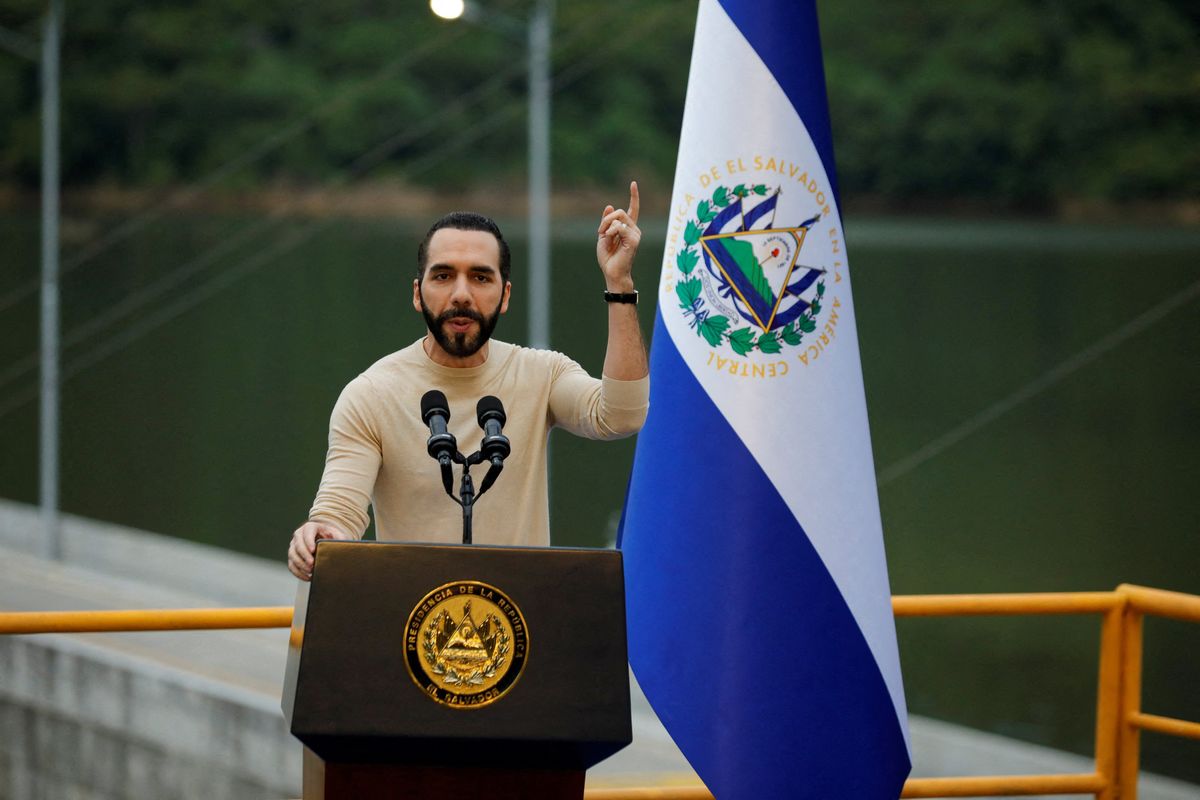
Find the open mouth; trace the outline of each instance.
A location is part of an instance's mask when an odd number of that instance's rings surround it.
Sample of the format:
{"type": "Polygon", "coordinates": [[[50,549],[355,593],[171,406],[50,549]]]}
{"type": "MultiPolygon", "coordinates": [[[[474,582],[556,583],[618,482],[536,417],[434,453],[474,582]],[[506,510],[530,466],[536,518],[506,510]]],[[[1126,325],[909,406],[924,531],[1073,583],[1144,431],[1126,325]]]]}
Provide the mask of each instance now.
{"type": "Polygon", "coordinates": [[[446,327],[451,331],[457,333],[464,333],[470,330],[475,323],[475,320],[465,317],[453,317],[445,322],[446,327]]]}

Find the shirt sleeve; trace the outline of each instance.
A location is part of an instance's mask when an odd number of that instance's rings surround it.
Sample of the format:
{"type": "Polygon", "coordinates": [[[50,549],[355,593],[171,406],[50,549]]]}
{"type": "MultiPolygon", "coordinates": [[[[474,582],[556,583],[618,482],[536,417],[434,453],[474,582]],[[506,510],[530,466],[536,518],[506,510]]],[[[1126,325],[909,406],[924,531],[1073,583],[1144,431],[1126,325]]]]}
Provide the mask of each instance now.
{"type": "Polygon", "coordinates": [[[565,356],[560,356],[561,360],[556,366],[549,401],[551,423],[580,436],[592,439],[609,440],[631,436],[640,430],[646,418],[649,402],[649,377],[631,381],[619,380],[605,376],[598,380],[590,375],[577,363],[565,356]]]}
{"type": "Polygon", "coordinates": [[[361,539],[369,523],[368,508],[382,459],[381,439],[375,417],[371,412],[372,388],[367,378],[361,376],[346,386],[335,405],[330,419],[329,442],[325,466],[319,489],[308,519],[329,523],[361,539]]]}

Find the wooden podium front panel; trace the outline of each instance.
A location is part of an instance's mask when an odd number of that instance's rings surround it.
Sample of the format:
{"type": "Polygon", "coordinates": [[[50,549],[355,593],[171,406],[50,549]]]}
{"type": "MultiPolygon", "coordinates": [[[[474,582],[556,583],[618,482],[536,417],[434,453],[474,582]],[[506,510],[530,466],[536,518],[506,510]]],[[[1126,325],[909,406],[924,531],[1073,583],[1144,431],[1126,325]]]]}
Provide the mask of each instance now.
{"type": "Polygon", "coordinates": [[[581,770],[502,769],[430,767],[383,764],[328,764],[306,747],[304,753],[303,800],[449,800],[453,798],[486,798],[490,800],[582,800],[585,786],[585,772],[581,770]]]}
{"type": "Polygon", "coordinates": [[[294,652],[294,697],[283,699],[293,734],[330,763],[382,762],[514,770],[529,768],[585,769],[631,741],[622,566],[620,552],[566,548],[531,548],[323,541],[318,545],[315,576],[308,593],[301,656],[294,652]],[[412,611],[431,590],[456,581],[478,581],[498,588],[520,608],[528,631],[526,663],[519,679],[503,697],[480,708],[450,708],[429,698],[411,677],[405,659],[405,626],[412,611]]]}

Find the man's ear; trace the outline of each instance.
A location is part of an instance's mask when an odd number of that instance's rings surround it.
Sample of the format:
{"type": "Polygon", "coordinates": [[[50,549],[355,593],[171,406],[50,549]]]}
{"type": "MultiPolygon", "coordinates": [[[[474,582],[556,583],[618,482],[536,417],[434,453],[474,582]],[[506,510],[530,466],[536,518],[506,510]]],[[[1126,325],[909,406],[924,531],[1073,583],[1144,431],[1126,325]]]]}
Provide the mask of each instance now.
{"type": "Polygon", "coordinates": [[[420,279],[413,279],[413,307],[418,312],[422,312],[422,309],[420,299],[420,279]]]}
{"type": "Polygon", "coordinates": [[[511,281],[506,281],[503,292],[500,313],[502,314],[507,312],[511,293],[512,286],[511,281]]]}

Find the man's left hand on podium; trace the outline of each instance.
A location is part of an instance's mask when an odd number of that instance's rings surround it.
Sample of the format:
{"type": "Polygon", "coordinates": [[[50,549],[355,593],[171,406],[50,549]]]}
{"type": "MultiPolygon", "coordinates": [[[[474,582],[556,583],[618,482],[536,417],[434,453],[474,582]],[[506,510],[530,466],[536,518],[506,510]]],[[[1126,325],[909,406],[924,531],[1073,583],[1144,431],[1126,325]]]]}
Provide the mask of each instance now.
{"type": "Polygon", "coordinates": [[[295,530],[288,551],[288,565],[291,572],[300,579],[306,581],[311,579],[315,558],[316,542],[321,539],[344,540],[353,540],[354,537],[327,523],[316,521],[308,521],[295,530]]]}

